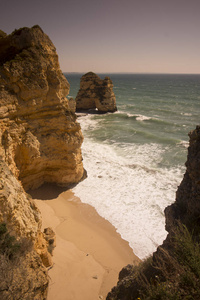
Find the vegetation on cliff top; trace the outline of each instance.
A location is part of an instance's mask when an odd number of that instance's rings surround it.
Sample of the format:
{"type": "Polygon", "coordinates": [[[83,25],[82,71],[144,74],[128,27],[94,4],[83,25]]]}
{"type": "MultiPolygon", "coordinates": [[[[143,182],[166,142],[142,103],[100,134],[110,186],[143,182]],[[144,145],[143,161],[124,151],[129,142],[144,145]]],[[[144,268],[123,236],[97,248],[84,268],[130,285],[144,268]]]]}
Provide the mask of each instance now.
{"type": "Polygon", "coordinates": [[[0,38],[6,37],[7,35],[5,32],[0,29],[0,38]]]}

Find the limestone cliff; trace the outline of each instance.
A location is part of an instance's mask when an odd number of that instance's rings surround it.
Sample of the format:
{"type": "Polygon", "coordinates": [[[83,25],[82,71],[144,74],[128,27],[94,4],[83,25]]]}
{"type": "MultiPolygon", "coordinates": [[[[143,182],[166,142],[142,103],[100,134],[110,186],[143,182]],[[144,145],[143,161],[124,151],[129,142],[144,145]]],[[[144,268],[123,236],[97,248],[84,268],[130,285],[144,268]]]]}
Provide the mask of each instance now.
{"type": "Polygon", "coordinates": [[[83,138],[79,125],[76,121],[76,117],[69,107],[66,96],[69,91],[69,85],[59,68],[58,57],[54,46],[48,37],[42,31],[37,25],[32,28],[24,28],[16,31],[10,35],[0,39],[0,45],[1,49],[0,58],[0,101],[1,105],[0,110],[0,121],[1,131],[0,136],[2,143],[0,154],[7,163],[14,174],[22,183],[26,190],[35,188],[46,182],[54,182],[61,185],[68,185],[76,183],[81,180],[84,174],[81,152],[81,145],[83,138]]]}
{"type": "Polygon", "coordinates": [[[137,268],[130,265],[124,268],[119,275],[119,282],[107,296],[107,300],[156,299],[200,299],[200,253],[199,249],[200,225],[200,126],[197,126],[195,130],[189,133],[190,141],[186,165],[187,169],[183,179],[176,193],[176,201],[171,205],[165,209],[167,237],[161,246],[159,246],[153,256],[148,259],[137,268]]]}
{"type": "Polygon", "coordinates": [[[80,88],[76,98],[76,107],[77,111],[93,109],[97,108],[99,112],[103,113],[110,112],[114,112],[117,110],[116,103],[116,99],[115,95],[113,91],[113,84],[110,78],[105,76],[105,80],[101,80],[99,76],[92,72],[89,72],[82,76],[80,83],[80,88]]]}
{"type": "Polygon", "coordinates": [[[18,242],[22,243],[23,252],[18,255],[14,262],[7,257],[7,250],[4,254],[0,252],[0,299],[46,299],[47,294],[48,280],[47,271],[43,263],[47,262],[45,266],[50,266],[52,263],[51,256],[48,252],[48,244],[44,238],[40,230],[41,226],[41,217],[39,211],[30,197],[25,192],[21,184],[15,177],[1,157],[0,158],[0,224],[6,224],[10,236],[15,237],[18,242]],[[47,257],[48,257],[48,261],[43,261],[42,258],[41,253],[47,257]],[[39,241],[42,246],[38,247],[39,241]],[[32,246],[30,248],[30,242],[32,246]]]}
{"type": "Polygon", "coordinates": [[[46,267],[53,265],[51,256],[55,243],[55,236],[51,229],[46,229],[44,233],[41,232],[41,218],[40,213],[31,198],[24,190],[37,188],[45,182],[53,182],[60,185],[69,186],[80,181],[84,175],[81,152],[81,146],[83,139],[80,126],[76,121],[76,117],[66,98],[69,90],[69,84],[61,72],[55,47],[39,26],[31,28],[22,28],[8,35],[0,30],[0,226],[5,224],[9,233],[5,237],[11,241],[15,238],[21,248],[26,248],[19,253],[17,259],[13,262],[8,254],[0,252],[0,299],[46,299],[47,295],[48,279],[46,267]]]}
{"type": "Polygon", "coordinates": [[[70,110],[75,113],[76,111],[76,103],[75,99],[71,98],[69,98],[68,101],[70,110]]]}

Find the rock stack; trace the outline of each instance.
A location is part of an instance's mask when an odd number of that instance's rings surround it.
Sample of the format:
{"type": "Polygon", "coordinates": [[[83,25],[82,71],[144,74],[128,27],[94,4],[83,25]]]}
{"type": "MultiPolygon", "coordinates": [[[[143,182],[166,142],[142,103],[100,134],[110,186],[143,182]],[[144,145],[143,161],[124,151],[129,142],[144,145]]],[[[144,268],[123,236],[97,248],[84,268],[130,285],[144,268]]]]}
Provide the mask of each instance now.
{"type": "Polygon", "coordinates": [[[105,77],[105,79],[103,80],[93,72],[89,72],[82,76],[80,83],[80,88],[76,98],[76,110],[79,111],[86,111],[92,109],[97,109],[99,113],[114,112],[117,110],[116,103],[116,99],[115,95],[113,91],[113,85],[112,81],[109,77],[105,77]]]}

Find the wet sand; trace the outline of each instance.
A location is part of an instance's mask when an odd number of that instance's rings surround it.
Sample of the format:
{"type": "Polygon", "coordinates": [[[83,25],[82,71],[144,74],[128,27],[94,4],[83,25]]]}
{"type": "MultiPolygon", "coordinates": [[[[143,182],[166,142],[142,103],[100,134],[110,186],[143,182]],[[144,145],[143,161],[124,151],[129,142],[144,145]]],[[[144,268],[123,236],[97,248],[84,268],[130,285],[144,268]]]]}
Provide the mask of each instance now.
{"type": "Polygon", "coordinates": [[[43,228],[50,227],[56,232],[56,247],[53,254],[54,266],[49,270],[50,282],[48,300],[86,300],[105,299],[107,294],[111,289],[117,283],[119,271],[125,266],[130,263],[136,263],[140,260],[134,254],[128,243],[122,239],[113,226],[106,220],[98,215],[96,211],[92,206],[81,203],[80,199],[74,196],[73,191],[64,191],[56,186],[46,185],[30,193],[35,200],[42,214],[43,228]]]}

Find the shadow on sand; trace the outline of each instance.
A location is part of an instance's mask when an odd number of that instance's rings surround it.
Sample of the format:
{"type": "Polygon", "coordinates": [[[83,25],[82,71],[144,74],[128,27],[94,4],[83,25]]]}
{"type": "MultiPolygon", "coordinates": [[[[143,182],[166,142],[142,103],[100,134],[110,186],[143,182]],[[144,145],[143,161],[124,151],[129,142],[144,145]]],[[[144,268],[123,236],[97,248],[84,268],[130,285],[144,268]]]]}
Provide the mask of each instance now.
{"type": "Polygon", "coordinates": [[[37,189],[33,190],[26,191],[34,199],[47,200],[51,200],[56,198],[62,193],[68,190],[69,190],[69,188],[57,186],[56,184],[50,183],[46,183],[37,189]]]}

